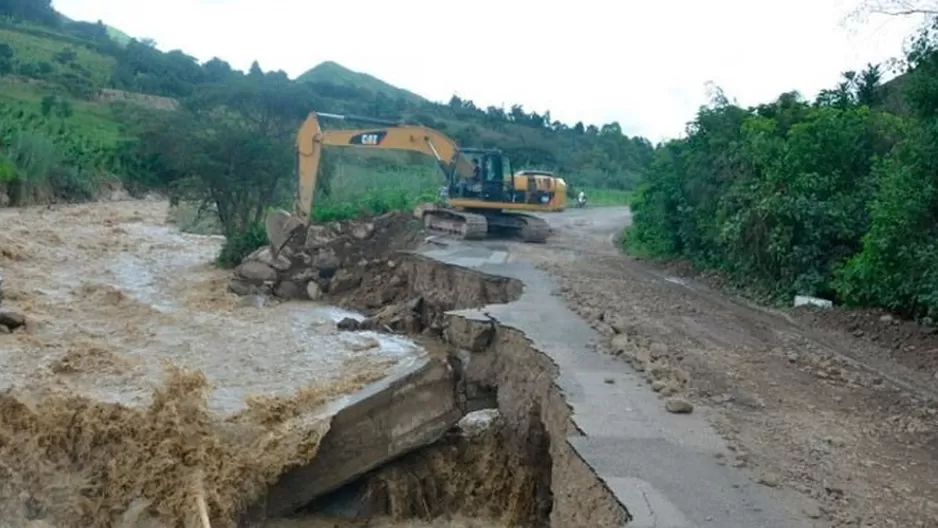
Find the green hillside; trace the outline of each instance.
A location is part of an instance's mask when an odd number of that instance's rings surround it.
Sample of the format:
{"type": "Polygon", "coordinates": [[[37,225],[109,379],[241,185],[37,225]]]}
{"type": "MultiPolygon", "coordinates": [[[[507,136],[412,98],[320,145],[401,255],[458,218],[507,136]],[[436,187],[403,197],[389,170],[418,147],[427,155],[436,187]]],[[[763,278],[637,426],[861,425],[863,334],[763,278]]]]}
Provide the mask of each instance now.
{"type": "Polygon", "coordinates": [[[424,98],[410,91],[396,87],[368,74],[353,71],[333,61],[325,61],[297,77],[297,82],[314,83],[330,83],[338,86],[363,88],[392,99],[402,99],[412,103],[422,103],[427,102],[424,98]]]}
{"type": "MultiPolygon", "coordinates": [[[[265,71],[256,62],[244,73],[217,58],[202,63],[180,50],[161,52],[150,42],[130,38],[102,22],[74,22],[54,11],[49,0],[7,0],[0,7],[0,204],[18,205],[91,199],[118,181],[131,192],[158,190],[169,195],[173,202],[201,202],[209,206],[230,243],[222,260],[232,262],[262,241],[261,218],[267,206],[289,207],[294,193],[293,143],[297,127],[311,110],[360,115],[427,125],[441,130],[465,146],[502,148],[518,169],[532,166],[556,171],[575,187],[596,189],[603,202],[624,202],[643,176],[654,150],[645,138],[628,137],[616,122],[603,125],[566,124],[550,119],[550,112],[527,112],[520,103],[508,108],[478,108],[473,102],[454,97],[446,104],[435,103],[364,73],[355,72],[333,62],[322,63],[293,81],[282,71],[265,71]]],[[[437,164],[426,156],[412,153],[340,149],[327,151],[321,168],[314,217],[325,220],[410,207],[436,197],[442,180],[437,164]]]]}
{"type": "MultiPolygon", "coordinates": [[[[653,147],[646,139],[627,137],[616,122],[596,127],[552,121],[549,113],[528,112],[519,104],[508,108],[477,108],[472,101],[454,98],[447,104],[433,103],[405,89],[395,87],[368,74],[353,71],[333,62],[323,62],[291,82],[283,72],[264,72],[256,62],[247,74],[236,70],[223,60],[215,59],[202,63],[180,51],[161,52],[145,41],[136,40],[103,23],[75,22],[55,12],[48,0],[11,0],[0,5],[0,48],[0,101],[7,116],[18,116],[30,123],[41,119],[69,129],[69,133],[115,149],[113,162],[93,170],[127,179],[126,169],[115,170],[134,162],[120,159],[119,150],[135,139],[135,119],[148,119],[126,104],[156,105],[152,97],[172,98],[188,105],[218,102],[223,85],[234,83],[256,83],[276,85],[296,101],[303,101],[293,126],[310,110],[363,115],[418,123],[438,128],[466,146],[499,147],[507,152],[516,167],[535,166],[555,170],[577,186],[628,191],[639,182],[650,158],[653,147]]],[[[372,169],[410,167],[433,167],[432,161],[387,153],[365,156],[353,151],[333,154],[336,164],[351,164],[372,169]]],[[[426,175],[427,190],[439,185],[439,174],[426,175]]],[[[18,126],[8,125],[7,130],[15,131],[18,126]]]]}

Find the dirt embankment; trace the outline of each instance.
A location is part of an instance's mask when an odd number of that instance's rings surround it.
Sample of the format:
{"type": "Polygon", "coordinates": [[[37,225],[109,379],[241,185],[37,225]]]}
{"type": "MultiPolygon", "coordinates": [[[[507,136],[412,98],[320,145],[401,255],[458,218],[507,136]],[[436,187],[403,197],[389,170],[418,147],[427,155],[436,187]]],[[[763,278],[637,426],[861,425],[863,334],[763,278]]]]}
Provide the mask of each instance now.
{"type": "Polygon", "coordinates": [[[443,313],[448,310],[483,306],[487,304],[505,302],[521,295],[521,285],[517,281],[444,266],[409,253],[426,239],[419,223],[409,213],[389,213],[372,219],[308,226],[306,236],[293,236],[275,256],[270,247],[261,248],[250,255],[234,272],[229,289],[240,295],[270,295],[282,299],[326,299],[332,304],[369,314],[363,322],[348,318],[338,325],[343,330],[371,329],[410,334],[442,335],[443,313]]]}

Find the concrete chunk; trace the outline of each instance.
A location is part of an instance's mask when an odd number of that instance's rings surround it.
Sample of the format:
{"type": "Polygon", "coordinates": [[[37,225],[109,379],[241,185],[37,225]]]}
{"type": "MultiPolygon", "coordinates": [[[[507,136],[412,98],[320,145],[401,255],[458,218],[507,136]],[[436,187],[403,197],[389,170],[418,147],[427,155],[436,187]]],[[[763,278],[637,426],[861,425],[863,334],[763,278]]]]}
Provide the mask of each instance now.
{"type": "Polygon", "coordinates": [[[269,490],[267,500],[267,513],[269,517],[280,517],[292,513],[309,502],[402,455],[435,442],[461,419],[464,414],[456,402],[454,374],[449,366],[436,360],[427,359],[400,373],[368,387],[347,401],[336,402],[330,430],[321,443],[317,456],[309,465],[296,468],[287,473],[269,490]]]}

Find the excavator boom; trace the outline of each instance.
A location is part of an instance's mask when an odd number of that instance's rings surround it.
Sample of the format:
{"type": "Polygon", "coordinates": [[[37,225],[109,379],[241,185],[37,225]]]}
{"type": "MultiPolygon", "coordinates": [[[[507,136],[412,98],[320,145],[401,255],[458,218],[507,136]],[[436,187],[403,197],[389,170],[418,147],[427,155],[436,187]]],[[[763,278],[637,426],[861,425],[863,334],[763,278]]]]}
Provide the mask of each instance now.
{"type": "Polygon", "coordinates": [[[320,113],[310,113],[298,132],[296,148],[298,158],[297,163],[299,184],[298,205],[299,212],[307,219],[311,213],[314,200],[322,148],[324,146],[351,147],[399,150],[417,152],[433,157],[445,172],[453,170],[465,177],[471,176],[472,168],[468,161],[459,155],[459,150],[455,141],[435,130],[421,126],[397,124],[393,122],[369,118],[320,113]],[[319,116],[342,120],[351,120],[385,126],[381,128],[349,130],[332,130],[325,132],[320,127],[319,116]]]}

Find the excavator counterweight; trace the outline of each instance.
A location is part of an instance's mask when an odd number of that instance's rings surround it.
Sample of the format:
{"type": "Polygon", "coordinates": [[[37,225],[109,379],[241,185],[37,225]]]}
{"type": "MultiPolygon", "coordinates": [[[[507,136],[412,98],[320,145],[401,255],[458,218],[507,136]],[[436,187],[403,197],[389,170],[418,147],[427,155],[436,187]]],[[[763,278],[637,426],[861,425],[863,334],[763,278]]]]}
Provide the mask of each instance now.
{"type": "Polygon", "coordinates": [[[544,242],[550,233],[549,225],[542,219],[523,212],[545,212],[562,211],[566,204],[566,184],[563,179],[542,171],[511,171],[510,161],[497,149],[460,148],[454,140],[432,128],[370,118],[311,112],[297,134],[296,146],[298,186],[296,212],[304,223],[308,223],[313,209],[317,179],[323,146],[400,150],[422,153],[435,159],[446,179],[438,203],[420,205],[413,211],[428,229],[468,239],[483,239],[489,236],[519,237],[528,242],[544,242]],[[365,129],[322,131],[319,117],[362,123],[376,127],[365,129]]]}

